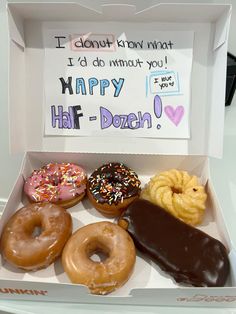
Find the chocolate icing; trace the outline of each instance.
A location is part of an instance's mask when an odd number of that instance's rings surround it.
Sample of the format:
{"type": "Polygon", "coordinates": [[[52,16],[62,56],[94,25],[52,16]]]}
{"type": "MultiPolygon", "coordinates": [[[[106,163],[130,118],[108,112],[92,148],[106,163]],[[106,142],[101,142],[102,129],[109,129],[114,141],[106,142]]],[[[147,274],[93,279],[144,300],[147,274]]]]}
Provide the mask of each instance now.
{"type": "Polygon", "coordinates": [[[127,228],[135,243],[136,247],[153,261],[158,264],[161,269],[173,276],[176,282],[188,284],[195,286],[207,286],[211,287],[218,286],[224,286],[229,272],[229,262],[226,250],[222,243],[203,232],[182,222],[161,208],[145,200],[138,199],[130,205],[119,220],[121,226],[126,224],[127,228]]]}
{"type": "Polygon", "coordinates": [[[96,201],[100,203],[107,203],[111,205],[113,203],[117,204],[118,202],[123,201],[123,199],[132,197],[136,195],[139,195],[141,190],[140,187],[141,184],[136,173],[121,163],[108,163],[95,170],[88,179],[88,183],[89,189],[96,201]]]}

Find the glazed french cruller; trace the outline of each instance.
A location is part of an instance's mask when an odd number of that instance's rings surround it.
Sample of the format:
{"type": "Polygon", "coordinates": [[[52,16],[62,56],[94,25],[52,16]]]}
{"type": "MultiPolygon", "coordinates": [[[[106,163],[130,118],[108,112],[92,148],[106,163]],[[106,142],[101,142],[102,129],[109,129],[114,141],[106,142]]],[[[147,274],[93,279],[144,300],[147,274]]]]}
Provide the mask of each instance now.
{"type": "Polygon", "coordinates": [[[63,208],[54,204],[48,203],[37,203],[35,204],[30,204],[20,209],[12,216],[4,227],[1,238],[0,246],[3,257],[11,264],[16,267],[26,270],[36,270],[47,267],[59,257],[65,244],[72,232],[72,222],[71,215],[63,208]]]}
{"type": "Polygon", "coordinates": [[[177,218],[191,225],[197,225],[201,223],[205,212],[207,195],[204,186],[199,183],[198,179],[195,175],[191,175],[186,171],[171,169],[171,170],[162,172],[152,177],[141,193],[141,198],[145,199],[163,208],[177,218]]]}

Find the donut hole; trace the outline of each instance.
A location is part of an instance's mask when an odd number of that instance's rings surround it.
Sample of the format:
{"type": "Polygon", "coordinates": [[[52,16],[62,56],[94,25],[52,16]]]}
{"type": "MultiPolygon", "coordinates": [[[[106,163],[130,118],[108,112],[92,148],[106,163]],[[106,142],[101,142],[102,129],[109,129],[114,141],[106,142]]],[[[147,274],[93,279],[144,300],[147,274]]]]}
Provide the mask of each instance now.
{"type": "Polygon", "coordinates": [[[109,177],[108,180],[108,182],[114,184],[114,185],[119,184],[123,183],[122,182],[122,181],[120,177],[109,177]]]}
{"type": "Polygon", "coordinates": [[[94,262],[100,263],[105,261],[105,260],[110,256],[106,254],[106,252],[99,250],[96,251],[90,255],[89,259],[90,257],[90,261],[91,260],[94,262]]]}
{"type": "Polygon", "coordinates": [[[121,190],[122,188],[122,182],[120,180],[112,178],[109,178],[106,183],[105,186],[104,193],[109,192],[113,192],[113,193],[121,190]]]}
{"type": "Polygon", "coordinates": [[[57,175],[54,174],[49,177],[50,184],[54,186],[58,186],[61,182],[61,178],[57,175]]]}
{"type": "Polygon", "coordinates": [[[40,226],[36,225],[36,227],[35,225],[32,231],[31,236],[34,238],[38,237],[42,234],[43,230],[41,224],[40,226]]]}
{"type": "Polygon", "coordinates": [[[42,234],[43,230],[43,227],[41,219],[38,217],[37,217],[31,221],[30,222],[25,224],[25,231],[29,237],[33,238],[37,238],[38,237],[42,234]]]}
{"type": "Polygon", "coordinates": [[[173,195],[174,193],[177,194],[181,194],[183,192],[181,188],[180,187],[176,187],[175,186],[171,187],[171,188],[173,195]]]}
{"type": "Polygon", "coordinates": [[[114,186],[112,187],[118,188],[122,187],[122,182],[118,181],[120,180],[115,180],[111,182],[110,183],[114,186]]]}
{"type": "Polygon", "coordinates": [[[104,262],[105,260],[109,258],[110,254],[109,253],[109,248],[103,243],[96,241],[91,241],[87,246],[86,250],[88,258],[92,261],[98,263],[104,262]]]}

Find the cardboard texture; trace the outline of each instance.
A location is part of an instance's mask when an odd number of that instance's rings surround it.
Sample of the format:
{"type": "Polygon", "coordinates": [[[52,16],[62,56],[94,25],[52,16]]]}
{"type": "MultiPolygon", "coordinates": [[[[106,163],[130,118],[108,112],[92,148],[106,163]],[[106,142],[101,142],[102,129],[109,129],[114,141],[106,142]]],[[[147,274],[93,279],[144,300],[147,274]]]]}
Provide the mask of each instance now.
{"type": "MultiPolygon", "coordinates": [[[[179,286],[155,265],[138,255],[133,275],[123,287],[107,296],[91,296],[85,287],[71,284],[63,271],[60,260],[46,269],[30,273],[15,269],[2,259],[0,265],[0,298],[8,299],[97,303],[184,306],[208,306],[231,307],[236,306],[235,268],[236,254],[227,231],[227,221],[225,221],[211,182],[207,156],[221,156],[223,136],[224,96],[225,70],[227,50],[227,38],[231,8],[227,5],[160,4],[136,13],[135,6],[117,5],[104,5],[101,12],[92,10],[73,3],[36,3],[12,3],[8,5],[10,61],[9,67],[9,96],[10,142],[12,152],[26,151],[21,171],[7,203],[0,222],[0,232],[8,219],[16,210],[26,204],[26,199],[22,192],[24,180],[32,171],[50,162],[74,162],[83,166],[89,175],[95,168],[106,162],[116,161],[123,162],[136,171],[144,185],[152,175],[159,171],[174,168],[186,170],[198,176],[206,187],[208,195],[207,210],[203,223],[199,228],[223,242],[229,253],[232,269],[230,277],[225,287],[219,288],[200,288],[179,286]],[[42,37],[42,22],[50,22],[55,27],[60,27],[65,20],[69,28],[74,26],[74,21],[85,21],[102,22],[112,20],[138,23],[162,30],[194,30],[194,40],[193,63],[191,88],[191,111],[190,115],[191,139],[168,140],[139,138],[132,142],[126,138],[118,138],[114,144],[113,138],[83,137],[79,138],[63,137],[44,137],[43,114],[43,70],[44,55],[42,37]]],[[[73,219],[74,230],[83,225],[97,221],[105,220],[90,204],[85,198],[81,203],[70,209],[73,219]]]]}

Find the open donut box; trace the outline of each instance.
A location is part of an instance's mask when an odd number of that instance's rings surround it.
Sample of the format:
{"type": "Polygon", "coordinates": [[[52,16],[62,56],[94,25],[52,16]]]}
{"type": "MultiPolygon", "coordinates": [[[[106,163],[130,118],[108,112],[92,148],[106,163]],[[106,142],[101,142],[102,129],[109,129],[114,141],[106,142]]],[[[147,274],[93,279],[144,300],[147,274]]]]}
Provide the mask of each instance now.
{"type": "MultiPolygon", "coordinates": [[[[223,242],[228,251],[231,265],[231,272],[225,288],[201,288],[180,286],[147,259],[138,254],[134,271],[128,282],[121,288],[107,296],[92,296],[84,286],[71,284],[63,270],[60,259],[46,269],[34,272],[27,272],[15,269],[2,259],[0,266],[0,298],[7,299],[119,304],[152,305],[234,307],[236,303],[236,259],[235,248],[228,232],[222,209],[216,197],[210,176],[208,156],[220,157],[222,153],[223,139],[224,104],[227,49],[227,40],[231,10],[230,5],[196,4],[160,4],[141,10],[132,5],[106,5],[94,10],[75,3],[16,3],[12,2],[8,5],[9,27],[9,104],[10,128],[10,146],[13,153],[25,152],[22,167],[0,220],[0,231],[10,216],[27,202],[22,192],[24,180],[32,171],[50,162],[72,162],[82,165],[89,175],[95,168],[106,162],[117,161],[124,163],[136,171],[140,178],[143,186],[155,172],[173,168],[182,169],[198,176],[206,188],[208,196],[206,215],[200,229],[223,242]],[[191,139],[169,139],[137,138],[133,141],[125,137],[119,138],[83,137],[65,137],[44,136],[43,115],[43,72],[44,52],[42,40],[42,25],[44,21],[52,21],[58,24],[81,20],[97,22],[114,20],[128,26],[123,22],[136,23],[141,27],[150,21],[154,27],[166,30],[194,30],[194,43],[191,88],[191,110],[190,115],[191,139]]],[[[98,213],[85,198],[81,203],[67,210],[72,214],[74,230],[86,224],[107,219],[98,213]]]]}

